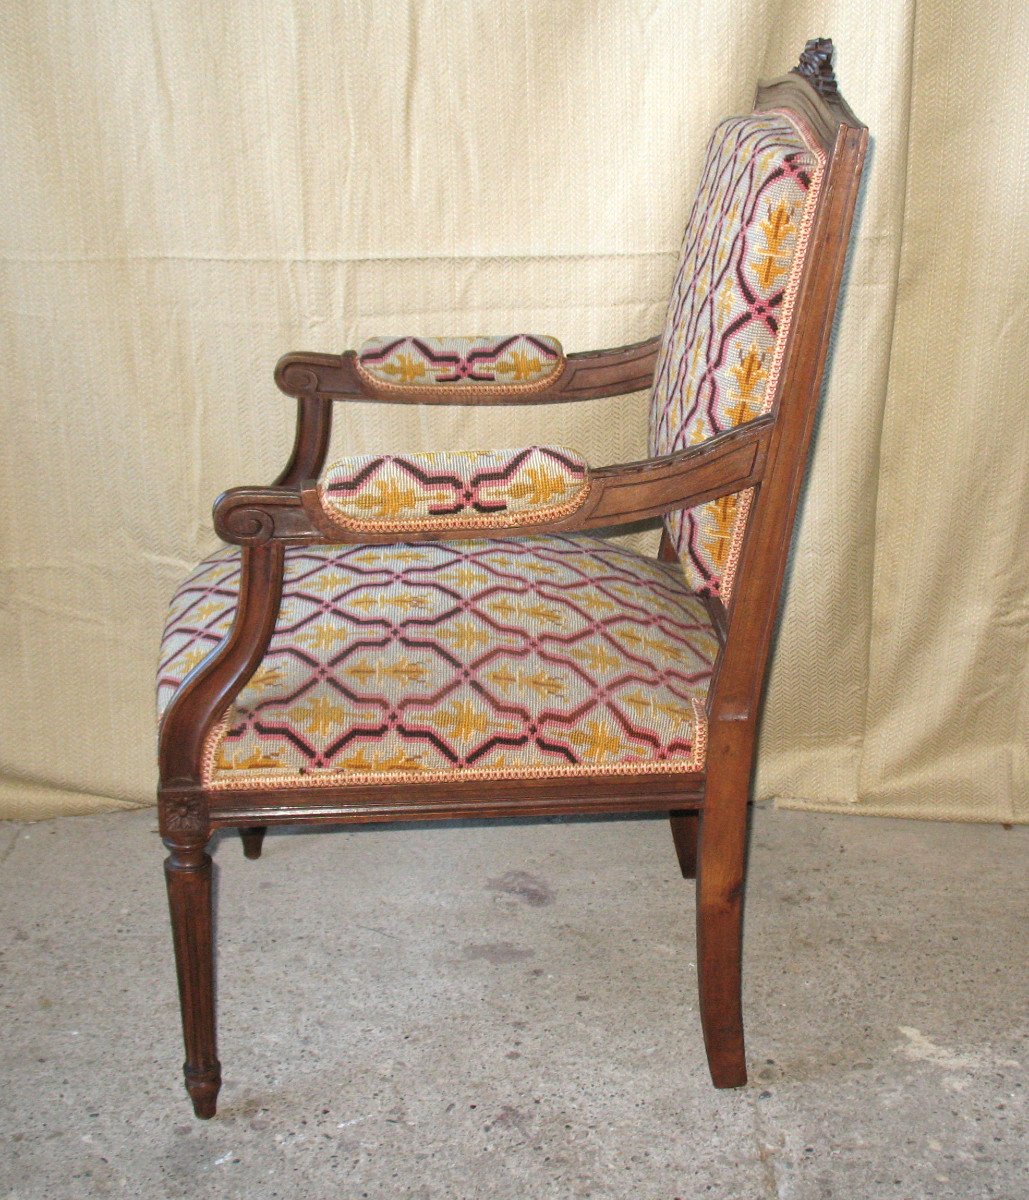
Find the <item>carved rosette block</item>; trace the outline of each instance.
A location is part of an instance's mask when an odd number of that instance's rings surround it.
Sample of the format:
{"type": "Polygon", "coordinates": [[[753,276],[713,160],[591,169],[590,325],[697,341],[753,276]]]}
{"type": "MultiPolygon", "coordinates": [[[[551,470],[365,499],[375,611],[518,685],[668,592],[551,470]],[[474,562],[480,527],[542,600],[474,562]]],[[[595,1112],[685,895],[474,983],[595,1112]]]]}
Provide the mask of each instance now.
{"type": "Polygon", "coordinates": [[[796,73],[806,80],[823,98],[831,98],[837,94],[838,87],[832,64],[832,59],[834,48],[830,38],[816,38],[808,41],[801,55],[798,66],[792,69],[791,73],[796,73]]]}
{"type": "Polygon", "coordinates": [[[198,839],[206,840],[209,832],[209,825],[207,805],[201,796],[162,796],[159,801],[159,825],[162,836],[173,841],[182,840],[192,841],[198,839]]]}

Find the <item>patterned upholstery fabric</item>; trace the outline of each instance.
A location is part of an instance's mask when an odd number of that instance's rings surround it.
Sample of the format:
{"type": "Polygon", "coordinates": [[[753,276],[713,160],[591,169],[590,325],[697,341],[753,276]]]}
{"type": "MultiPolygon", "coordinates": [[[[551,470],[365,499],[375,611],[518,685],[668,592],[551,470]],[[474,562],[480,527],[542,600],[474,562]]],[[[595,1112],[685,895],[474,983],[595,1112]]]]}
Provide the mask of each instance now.
{"type": "MultiPolygon", "coordinates": [[[[808,233],[824,167],[824,154],[791,114],[771,112],[730,119],[718,126],[709,144],[701,182],[685,234],[651,398],[650,447],[652,455],[675,452],[767,412],[772,402],[808,233]]],[[[668,516],[666,525],[692,589],[728,598],[751,496],[749,491],[668,516]]]]}
{"type": "MultiPolygon", "coordinates": [[[[702,766],[706,732],[703,708],[718,647],[705,604],[686,590],[678,564],[660,563],[586,535],[417,544],[290,547],[287,551],[283,601],[269,650],[209,744],[206,779],[215,788],[442,778],[519,776],[688,770],[702,766]]],[[[226,635],[235,608],[239,576],[238,550],[226,548],[202,562],[180,588],[171,604],[158,679],[158,708],[162,713],[183,679],[226,635]]]]}
{"type": "Polygon", "coordinates": [[[379,530],[452,527],[457,524],[485,526],[554,518],[569,514],[583,502],[589,490],[587,463],[572,451],[557,447],[532,447],[516,450],[486,451],[452,451],[401,456],[365,455],[342,458],[327,468],[319,484],[322,504],[333,519],[354,529],[379,530]]]}
{"type": "Polygon", "coordinates": [[[562,347],[556,339],[527,334],[484,337],[378,337],[366,341],[358,352],[358,368],[375,390],[397,388],[488,386],[496,391],[542,389],[560,373],[564,363],[562,347]]]}

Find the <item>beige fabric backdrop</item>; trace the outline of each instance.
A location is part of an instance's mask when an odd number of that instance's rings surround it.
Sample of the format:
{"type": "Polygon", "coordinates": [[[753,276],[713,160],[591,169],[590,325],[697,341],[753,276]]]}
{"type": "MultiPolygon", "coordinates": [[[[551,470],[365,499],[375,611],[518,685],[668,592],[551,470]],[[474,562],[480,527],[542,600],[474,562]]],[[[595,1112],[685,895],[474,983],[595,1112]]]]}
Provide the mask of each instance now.
{"type": "MultiPolygon", "coordinates": [[[[0,816],[40,816],[150,803],[155,783],[152,678],[164,608],[180,576],[211,546],[210,501],[225,486],[269,481],[289,450],[293,408],[271,385],[273,362],[286,349],[340,350],[376,333],[539,330],[573,350],[627,342],[658,330],[703,145],[716,119],[749,103],[755,79],[789,68],[808,35],[832,34],[845,93],[875,138],[766,709],[758,792],[798,805],[943,818],[1025,820],[1027,560],[1025,383],[1027,30],[1023,6],[1000,0],[929,5],[788,0],[366,2],[9,0],[0,11],[4,412],[3,573],[0,589],[0,816]]],[[[644,397],[543,410],[394,412],[374,405],[337,408],[336,449],[502,446],[545,437],[578,447],[596,465],[644,454],[644,397]]]]}

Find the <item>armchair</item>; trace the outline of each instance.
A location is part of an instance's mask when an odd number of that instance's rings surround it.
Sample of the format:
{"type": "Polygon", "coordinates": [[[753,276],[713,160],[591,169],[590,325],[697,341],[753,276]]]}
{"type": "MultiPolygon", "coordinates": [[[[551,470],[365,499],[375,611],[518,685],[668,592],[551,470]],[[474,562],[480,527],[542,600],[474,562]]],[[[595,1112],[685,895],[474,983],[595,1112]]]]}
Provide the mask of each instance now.
{"type": "Polygon", "coordinates": [[[159,674],[159,808],[186,1048],[185,1081],[198,1117],[212,1117],[221,1080],[215,1037],[209,836],[220,827],[239,828],[247,857],[257,858],[268,824],[668,811],[682,874],[696,879],[700,1013],[712,1081],[719,1088],[746,1083],[741,1001],[741,941],[747,811],[758,715],[775,618],[868,135],[837,92],[828,40],[810,41],[795,71],[760,87],[752,113],[719,124],[710,141],[662,336],[615,349],[566,356],[553,338],[524,334],[492,338],[377,337],[356,352],[288,354],[275,367],[279,389],[298,400],[297,433],[290,461],[272,486],[231,489],[214,504],[214,524],[226,546],[199,565],[177,591],[168,619],[159,674]],[[333,404],[350,399],[422,404],[563,403],[651,388],[649,459],[593,468],[570,449],[538,445],[505,451],[351,456],[326,466],[333,404]],[[663,517],[665,530],[657,561],[604,541],[589,531],[647,517],[663,517]]]}

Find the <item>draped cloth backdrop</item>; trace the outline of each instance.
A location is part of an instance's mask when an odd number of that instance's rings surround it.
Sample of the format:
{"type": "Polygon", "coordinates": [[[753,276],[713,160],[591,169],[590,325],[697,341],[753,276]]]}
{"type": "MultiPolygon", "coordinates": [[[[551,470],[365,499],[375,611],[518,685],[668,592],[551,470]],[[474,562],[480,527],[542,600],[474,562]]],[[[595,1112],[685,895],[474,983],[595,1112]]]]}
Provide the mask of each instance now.
{"type": "MultiPolygon", "coordinates": [[[[1006,0],[911,1],[663,0],[451,0],[226,0],[112,4],[103,0],[8,0],[0,13],[4,414],[0,652],[0,815],[29,817],[149,804],[155,790],[154,667],[166,604],[179,579],[213,544],[209,505],[222,488],[271,480],[290,448],[294,406],[273,389],[271,366],[288,349],[339,351],[375,334],[540,331],[577,351],[641,339],[659,330],[705,142],[718,118],[748,108],[756,81],[790,68],[808,36],[833,36],[841,87],[874,136],[766,704],[756,793],[792,806],[937,818],[1026,821],[1026,332],[1026,10],[1006,0]]],[[[544,440],[577,448],[595,466],[645,456],[645,395],[534,410],[400,409],[338,405],[334,452],[499,447],[544,440]]]]}

